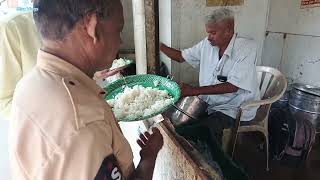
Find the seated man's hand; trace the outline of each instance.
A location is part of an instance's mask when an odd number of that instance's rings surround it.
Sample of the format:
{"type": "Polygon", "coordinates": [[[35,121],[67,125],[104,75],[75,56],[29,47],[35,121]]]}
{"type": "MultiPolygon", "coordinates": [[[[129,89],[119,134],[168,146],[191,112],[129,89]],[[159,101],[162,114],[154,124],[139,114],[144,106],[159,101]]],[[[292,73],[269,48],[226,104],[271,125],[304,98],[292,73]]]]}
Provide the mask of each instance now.
{"type": "Polygon", "coordinates": [[[140,153],[141,159],[146,159],[150,158],[152,159],[156,159],[158,153],[162,147],[163,145],[163,137],[160,132],[157,128],[152,128],[152,134],[148,133],[150,132],[145,132],[145,133],[140,135],[140,139],[137,140],[137,142],[142,149],[141,149],[140,153]]]}
{"type": "Polygon", "coordinates": [[[162,50],[167,47],[164,43],[160,42],[160,47],[159,45],[160,51],[164,51],[162,50]]]}
{"type": "Polygon", "coordinates": [[[193,87],[189,85],[184,83],[180,83],[181,92],[181,96],[183,97],[190,96],[194,96],[195,94],[194,87],[193,87]]]}

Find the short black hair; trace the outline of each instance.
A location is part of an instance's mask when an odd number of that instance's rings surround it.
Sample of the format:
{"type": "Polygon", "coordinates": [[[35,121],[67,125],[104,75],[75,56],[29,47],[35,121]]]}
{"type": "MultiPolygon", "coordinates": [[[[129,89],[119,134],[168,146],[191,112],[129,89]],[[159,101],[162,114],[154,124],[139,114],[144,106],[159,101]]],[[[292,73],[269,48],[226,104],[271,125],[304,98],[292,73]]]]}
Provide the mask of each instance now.
{"type": "Polygon", "coordinates": [[[55,40],[62,40],[74,27],[77,22],[87,15],[91,13],[96,13],[99,18],[107,18],[110,14],[110,6],[112,0],[34,0],[34,9],[36,9],[33,14],[34,14],[34,19],[39,32],[40,32],[42,38],[46,39],[55,40]]]}

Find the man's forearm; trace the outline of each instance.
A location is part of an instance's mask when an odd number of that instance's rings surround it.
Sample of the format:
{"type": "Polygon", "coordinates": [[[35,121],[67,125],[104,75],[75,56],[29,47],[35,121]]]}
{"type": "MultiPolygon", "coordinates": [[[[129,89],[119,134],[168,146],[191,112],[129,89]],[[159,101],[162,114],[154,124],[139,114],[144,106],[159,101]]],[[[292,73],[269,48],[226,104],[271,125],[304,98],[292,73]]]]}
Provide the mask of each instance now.
{"type": "Polygon", "coordinates": [[[196,87],[193,88],[194,96],[201,95],[208,95],[221,94],[237,92],[239,88],[230,83],[222,83],[220,84],[208,86],[196,87]]]}
{"type": "Polygon", "coordinates": [[[152,180],[153,173],[155,165],[156,158],[151,158],[145,159],[147,158],[142,158],[140,161],[140,162],[130,178],[130,180],[152,180]]]}
{"type": "Polygon", "coordinates": [[[133,173],[129,179],[150,180],[152,180],[153,173],[155,165],[155,163],[158,153],[162,147],[163,145],[163,137],[161,134],[160,130],[154,127],[153,129],[152,127],[152,133],[151,135],[148,131],[143,133],[139,135],[139,139],[137,141],[138,144],[141,148],[140,154],[141,158],[140,162],[138,166],[133,173]]]}
{"type": "Polygon", "coordinates": [[[173,60],[174,60],[180,63],[185,61],[183,57],[182,56],[182,52],[179,50],[174,49],[166,46],[167,45],[161,44],[160,46],[160,50],[170,58],[173,60]]]}

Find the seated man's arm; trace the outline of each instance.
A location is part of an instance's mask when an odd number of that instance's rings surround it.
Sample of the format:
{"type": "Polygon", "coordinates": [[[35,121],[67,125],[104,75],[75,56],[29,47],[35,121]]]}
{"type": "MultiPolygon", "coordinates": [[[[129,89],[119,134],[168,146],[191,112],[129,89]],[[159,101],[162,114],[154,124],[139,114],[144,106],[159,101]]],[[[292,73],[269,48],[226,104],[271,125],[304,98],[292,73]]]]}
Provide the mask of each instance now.
{"type": "Polygon", "coordinates": [[[239,88],[239,87],[227,82],[228,83],[223,83],[215,85],[206,86],[198,87],[192,87],[188,85],[184,84],[181,86],[182,96],[189,96],[208,95],[221,94],[237,92],[239,88]]]}
{"type": "Polygon", "coordinates": [[[184,62],[185,60],[182,56],[182,52],[179,50],[174,49],[169,47],[162,43],[160,45],[160,51],[164,53],[166,55],[171,59],[176,61],[180,63],[184,62]]]}

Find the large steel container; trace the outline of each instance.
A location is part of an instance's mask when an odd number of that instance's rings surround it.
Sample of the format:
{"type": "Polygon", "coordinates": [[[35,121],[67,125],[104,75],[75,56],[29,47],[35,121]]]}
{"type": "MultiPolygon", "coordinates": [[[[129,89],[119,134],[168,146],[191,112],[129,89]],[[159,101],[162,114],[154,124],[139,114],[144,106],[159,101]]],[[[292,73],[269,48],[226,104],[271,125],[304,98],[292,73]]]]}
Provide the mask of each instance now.
{"type": "Polygon", "coordinates": [[[174,105],[166,111],[163,115],[169,118],[173,124],[173,125],[177,127],[197,120],[206,114],[206,109],[207,111],[208,104],[196,96],[192,96],[188,97],[185,97],[180,100],[174,105]]]}
{"type": "Polygon", "coordinates": [[[292,90],[290,91],[289,102],[290,109],[294,115],[298,118],[301,118],[306,119],[312,122],[312,123],[315,127],[318,133],[320,130],[320,88],[318,87],[313,86],[304,84],[297,83],[292,85],[292,90]]]}

